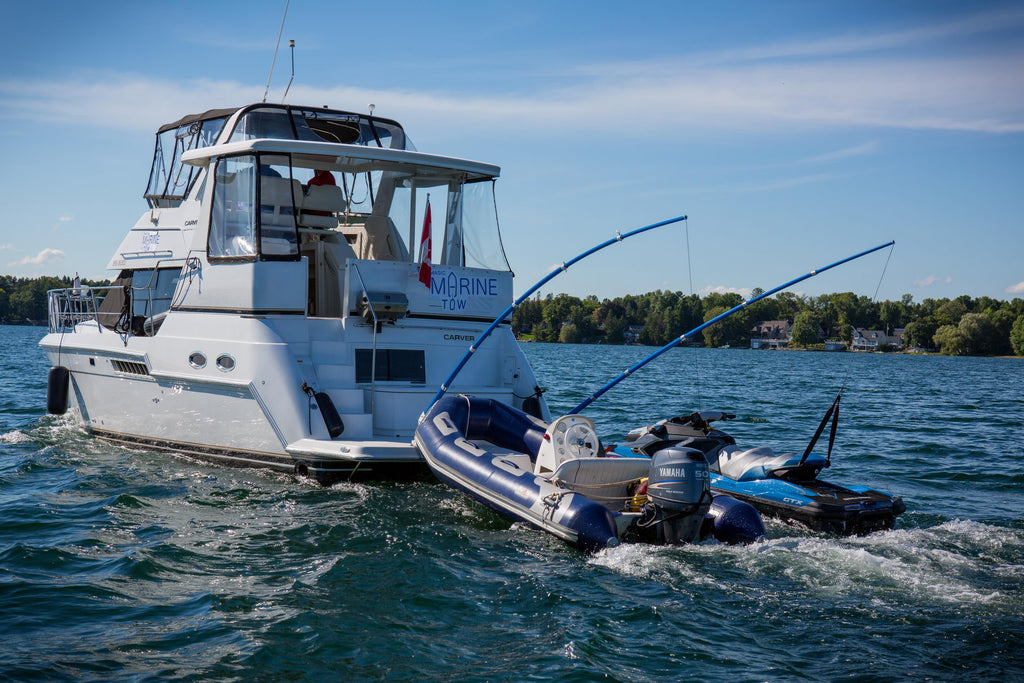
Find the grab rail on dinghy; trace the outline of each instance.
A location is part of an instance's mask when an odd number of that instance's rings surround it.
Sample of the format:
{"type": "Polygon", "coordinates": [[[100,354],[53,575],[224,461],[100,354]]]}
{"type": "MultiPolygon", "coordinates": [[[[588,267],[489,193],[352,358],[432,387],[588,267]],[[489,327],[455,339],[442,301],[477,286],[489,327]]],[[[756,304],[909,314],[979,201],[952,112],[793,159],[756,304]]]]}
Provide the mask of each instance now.
{"type": "Polygon", "coordinates": [[[579,413],[593,402],[620,382],[658,357],[675,347],[685,342],[692,336],[721,320],[754,303],[825,271],[880,250],[895,245],[895,240],[886,243],[861,252],[810,272],[763,293],[744,302],[707,321],[670,342],[623,372],[567,413],[570,415],[579,413]]]}
{"type": "Polygon", "coordinates": [[[438,402],[449,389],[455,378],[482,343],[519,305],[542,286],[577,262],[611,245],[638,234],[664,226],[687,220],[687,215],[677,217],[656,223],[633,230],[624,234],[616,233],[615,237],[609,239],[576,256],[550,272],[518,298],[495,319],[490,325],[471,345],[447,379],[441,384],[440,388],[421,415],[421,420],[434,404],[438,402]]]}

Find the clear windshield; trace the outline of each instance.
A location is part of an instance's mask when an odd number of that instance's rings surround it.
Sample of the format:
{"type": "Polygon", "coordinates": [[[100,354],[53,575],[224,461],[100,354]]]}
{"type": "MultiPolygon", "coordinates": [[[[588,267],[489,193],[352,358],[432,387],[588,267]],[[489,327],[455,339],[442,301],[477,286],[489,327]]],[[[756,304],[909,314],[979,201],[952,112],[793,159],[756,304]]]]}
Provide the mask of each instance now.
{"type": "Polygon", "coordinates": [[[221,117],[200,121],[193,121],[157,134],[156,146],[150,177],[145,196],[152,206],[166,205],[168,201],[179,201],[187,195],[200,172],[199,168],[181,163],[182,152],[213,145],[227,117],[221,117]]]}
{"type": "Polygon", "coordinates": [[[276,139],[292,139],[383,147],[384,148],[414,150],[403,129],[395,122],[354,113],[267,105],[249,110],[239,118],[231,135],[230,142],[261,138],[276,139]]]}
{"type": "Polygon", "coordinates": [[[416,176],[397,179],[389,215],[415,261],[420,259],[427,204],[429,200],[431,219],[430,229],[432,261],[442,265],[464,266],[492,270],[510,270],[501,242],[494,202],[494,181],[469,183],[456,179],[432,185],[427,177],[416,176]]]}

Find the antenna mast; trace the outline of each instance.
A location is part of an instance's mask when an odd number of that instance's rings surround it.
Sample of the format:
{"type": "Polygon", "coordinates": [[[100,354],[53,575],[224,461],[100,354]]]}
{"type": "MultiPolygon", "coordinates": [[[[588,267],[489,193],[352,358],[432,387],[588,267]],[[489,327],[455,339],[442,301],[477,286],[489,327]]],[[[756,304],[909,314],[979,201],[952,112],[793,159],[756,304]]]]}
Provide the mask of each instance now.
{"type": "Polygon", "coordinates": [[[266,102],[276,61],[278,51],[290,1],[291,0],[286,0],[285,7],[278,38],[275,47],[274,54],[263,99],[264,104],[266,102]]]}
{"type": "Polygon", "coordinates": [[[291,51],[291,76],[287,86],[282,97],[281,103],[284,103],[291,85],[294,79],[295,72],[294,63],[294,55],[295,41],[290,39],[289,43],[289,47],[291,51]]]}

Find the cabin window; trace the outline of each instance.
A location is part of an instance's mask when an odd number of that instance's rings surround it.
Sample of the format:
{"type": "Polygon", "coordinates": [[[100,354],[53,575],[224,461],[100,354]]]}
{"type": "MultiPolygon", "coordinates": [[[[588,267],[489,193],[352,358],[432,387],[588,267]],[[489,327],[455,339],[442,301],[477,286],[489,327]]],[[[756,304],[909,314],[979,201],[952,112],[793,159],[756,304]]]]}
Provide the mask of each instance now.
{"type": "Polygon", "coordinates": [[[295,220],[295,186],[299,182],[291,178],[289,158],[283,155],[245,155],[219,159],[216,164],[214,197],[208,241],[208,257],[212,260],[254,260],[257,256],[257,245],[260,258],[267,260],[295,260],[299,259],[297,226],[295,220]]]}
{"type": "Polygon", "coordinates": [[[376,349],[376,370],[372,373],[374,351],[370,349],[355,349],[356,383],[369,383],[373,381],[398,381],[416,383],[425,383],[424,350],[387,349],[376,349]]]}
{"type": "Polygon", "coordinates": [[[287,155],[258,155],[260,174],[259,201],[260,209],[259,229],[261,257],[266,260],[295,260],[299,257],[295,204],[296,197],[302,195],[302,187],[299,181],[292,178],[290,160],[287,155]]]}
{"type": "Polygon", "coordinates": [[[255,156],[246,155],[219,159],[216,164],[214,197],[208,242],[208,257],[212,260],[219,259],[250,260],[256,257],[256,185],[254,181],[257,166],[255,156]]]}

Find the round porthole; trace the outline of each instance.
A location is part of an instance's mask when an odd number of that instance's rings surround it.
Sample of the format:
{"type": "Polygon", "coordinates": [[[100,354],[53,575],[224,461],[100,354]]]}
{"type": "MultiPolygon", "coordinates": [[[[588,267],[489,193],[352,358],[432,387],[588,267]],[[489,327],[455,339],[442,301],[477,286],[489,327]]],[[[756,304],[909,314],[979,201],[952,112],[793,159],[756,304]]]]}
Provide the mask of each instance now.
{"type": "Polygon", "coordinates": [[[207,363],[207,357],[201,352],[196,351],[189,355],[188,362],[193,368],[200,369],[204,368],[207,363]]]}
{"type": "Polygon", "coordinates": [[[225,372],[232,371],[235,367],[235,360],[230,354],[222,354],[217,358],[216,363],[218,369],[225,372]]]}

